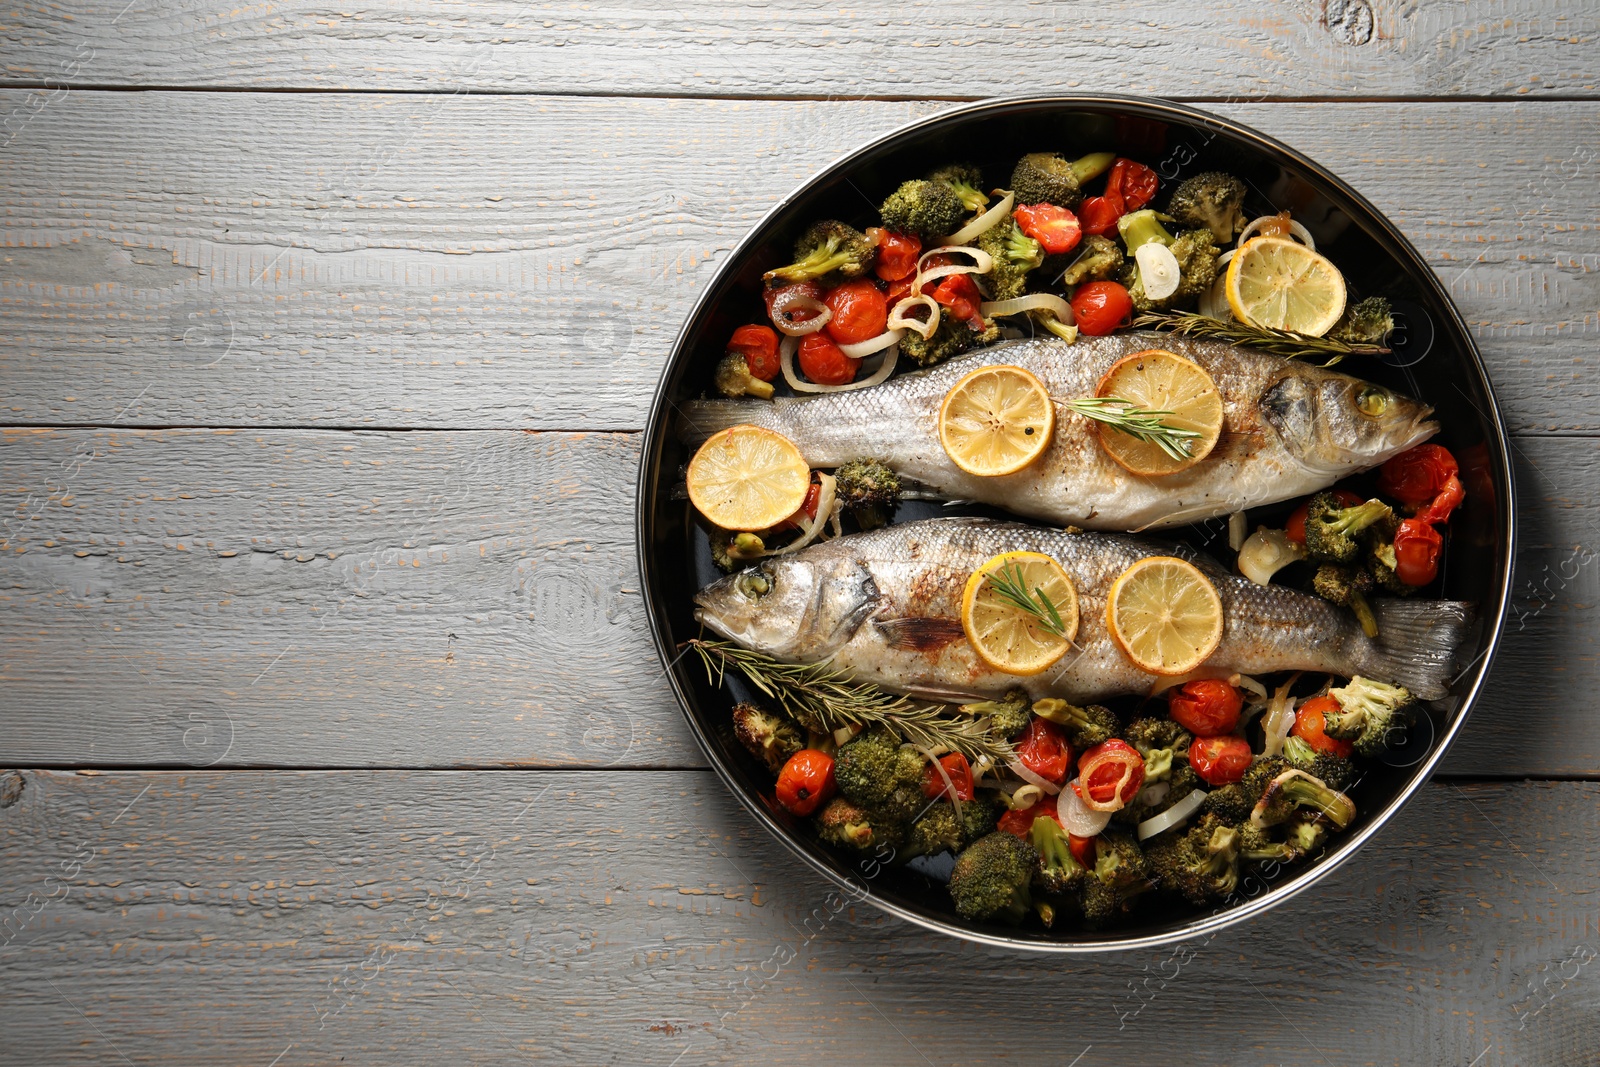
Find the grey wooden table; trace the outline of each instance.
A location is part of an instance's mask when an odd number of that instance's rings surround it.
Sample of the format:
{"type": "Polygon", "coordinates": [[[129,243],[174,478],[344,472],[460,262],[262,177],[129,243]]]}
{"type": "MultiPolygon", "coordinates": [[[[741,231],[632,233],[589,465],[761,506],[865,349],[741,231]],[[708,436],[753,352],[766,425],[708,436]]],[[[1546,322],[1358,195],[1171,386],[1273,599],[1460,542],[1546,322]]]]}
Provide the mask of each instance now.
{"type": "Polygon", "coordinates": [[[0,291],[0,754],[0,1059],[7,1063],[622,1063],[891,1063],[1564,1065],[1600,1063],[1600,724],[1595,620],[1600,593],[1600,239],[1600,3],[1142,0],[1124,3],[653,3],[400,0],[388,5],[22,2],[0,11],[0,165],[5,229],[0,291]],[[1491,688],[1438,777],[1354,864],[1264,919],[1182,948],[1072,961],[1020,957],[947,940],[837,900],[747,817],[710,772],[662,681],[642,627],[630,527],[639,429],[666,350],[696,290],[735,241],[786,191],[857,142],[958,99],[1060,89],[1133,91],[1195,101],[1281,137],[1352,182],[1417,242],[1475,329],[1515,436],[1522,521],[1517,606],[1491,688]]]}

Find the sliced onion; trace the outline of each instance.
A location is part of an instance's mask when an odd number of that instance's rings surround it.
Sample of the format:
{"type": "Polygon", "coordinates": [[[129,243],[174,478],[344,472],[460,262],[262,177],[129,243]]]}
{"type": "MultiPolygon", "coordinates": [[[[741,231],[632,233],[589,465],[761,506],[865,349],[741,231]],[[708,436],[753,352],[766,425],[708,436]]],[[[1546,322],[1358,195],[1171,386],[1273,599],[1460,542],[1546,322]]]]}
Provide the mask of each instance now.
{"type": "Polygon", "coordinates": [[[937,757],[928,749],[920,745],[912,746],[928,760],[937,774],[943,781],[947,796],[953,808],[953,812],[958,825],[962,822],[961,802],[957,794],[956,788],[949,774],[937,757]]]}
{"type": "Polygon", "coordinates": [[[1007,191],[999,202],[969,222],[955,233],[944,239],[944,245],[966,245],[999,223],[1011,209],[1015,199],[1014,193],[1007,191]]]}
{"type": "Polygon", "coordinates": [[[1196,789],[1164,811],[1138,824],[1136,832],[1138,840],[1143,841],[1182,823],[1202,805],[1207,793],[1201,789],[1196,789]]]}
{"type": "Polygon", "coordinates": [[[1039,787],[1031,784],[1025,784],[1008,783],[1002,786],[1002,792],[1009,786],[1011,791],[1005,793],[1007,807],[1011,810],[1024,810],[1040,802],[1045,794],[1039,787]]]}
{"type": "Polygon", "coordinates": [[[993,258],[987,252],[974,247],[959,245],[942,245],[925,253],[918,258],[917,275],[911,291],[920,294],[924,285],[950,275],[974,273],[979,274],[988,273],[993,267],[993,258]],[[943,254],[958,254],[971,257],[974,262],[970,265],[955,263],[925,269],[925,263],[930,257],[943,254]]]}
{"type": "Polygon", "coordinates": [[[1171,781],[1157,781],[1142,788],[1136,797],[1136,802],[1148,806],[1154,806],[1161,803],[1169,794],[1171,790],[1171,781]]]}
{"type": "Polygon", "coordinates": [[[807,381],[799,377],[795,368],[795,353],[798,346],[797,338],[789,337],[781,341],[779,350],[781,370],[786,381],[796,393],[833,393],[868,388],[883,383],[893,372],[898,362],[898,343],[891,344],[877,369],[867,379],[839,385],[823,385],[807,381]]]}
{"type": "Polygon", "coordinates": [[[1087,807],[1074,789],[1066,788],[1057,804],[1057,816],[1063,827],[1069,834],[1079,837],[1093,837],[1102,832],[1111,820],[1111,812],[1093,810],[1087,807]]]}
{"type": "Polygon", "coordinates": [[[1305,558],[1305,549],[1289,540],[1285,531],[1261,527],[1244,541],[1240,548],[1236,562],[1239,572],[1258,585],[1267,586],[1276,572],[1289,564],[1305,558]]]}
{"type": "Polygon", "coordinates": [[[1185,684],[1190,681],[1204,679],[1213,679],[1230,680],[1235,676],[1227,669],[1202,667],[1181,675],[1167,676],[1160,678],[1152,684],[1147,696],[1153,698],[1171,689],[1185,684]]]}
{"type": "Polygon", "coordinates": [[[1131,761],[1118,753],[1102,751],[1080,767],[1080,781],[1088,782],[1099,768],[1108,763],[1113,763],[1123,768],[1121,775],[1112,786],[1112,793],[1109,800],[1101,802],[1090,796],[1080,798],[1085,806],[1093,811],[1114,812],[1124,807],[1126,802],[1122,798],[1123,789],[1135,773],[1143,776],[1143,763],[1135,753],[1131,761]]]}
{"type": "Polygon", "coordinates": [[[865,341],[839,346],[841,351],[850,358],[862,359],[898,343],[904,333],[904,329],[888,329],[883,333],[865,341]]]}
{"type": "Polygon", "coordinates": [[[1232,310],[1226,298],[1226,274],[1219,269],[1217,278],[1205,293],[1201,295],[1197,309],[1200,314],[1224,322],[1230,322],[1233,318],[1232,310]]]}
{"type": "Polygon", "coordinates": [[[1139,246],[1133,254],[1139,269],[1139,281],[1147,297],[1153,300],[1165,299],[1177,291],[1182,275],[1181,268],[1171,249],[1155,240],[1139,246]]]}
{"type": "MultiPolygon", "coordinates": [[[[1279,221],[1279,215],[1268,215],[1253,219],[1239,234],[1235,243],[1241,249],[1255,232],[1267,225],[1279,221]]],[[[1315,252],[1315,242],[1309,231],[1297,221],[1291,219],[1288,223],[1291,234],[1309,249],[1315,252]]]]}
{"type": "Polygon", "coordinates": [[[1257,695],[1264,701],[1271,699],[1269,693],[1263,684],[1253,677],[1240,674],[1230,678],[1231,684],[1257,695]]]}
{"type": "Polygon", "coordinates": [[[905,298],[896,304],[888,316],[887,327],[891,329],[910,329],[915,331],[925,340],[931,337],[939,325],[941,311],[940,306],[932,296],[926,293],[905,298]],[[931,313],[926,321],[917,319],[906,314],[910,309],[921,306],[929,307],[931,313]]]}
{"type": "Polygon", "coordinates": [[[834,730],[832,734],[835,745],[841,746],[847,743],[863,731],[864,727],[860,725],[845,725],[834,730]]]}
{"type": "Polygon", "coordinates": [[[1230,549],[1236,552],[1241,549],[1247,536],[1247,519],[1245,511],[1231,513],[1228,522],[1228,541],[1230,549]]]}
{"type": "Polygon", "coordinates": [[[1290,690],[1300,677],[1302,672],[1296,672],[1274,692],[1269,702],[1267,714],[1263,722],[1265,741],[1263,755],[1275,756],[1281,754],[1283,743],[1294,724],[1294,699],[1289,696],[1290,690]]]}
{"type": "Polygon", "coordinates": [[[1060,296],[1046,293],[1034,293],[999,301],[985,302],[980,305],[980,313],[985,317],[1007,316],[1024,312],[1038,310],[1050,312],[1064,325],[1071,326],[1076,324],[1075,316],[1069,303],[1060,296]]]}
{"type": "Polygon", "coordinates": [[[801,528],[801,536],[789,544],[765,554],[771,556],[793,552],[805,547],[819,536],[832,514],[836,495],[836,479],[831,475],[823,473],[818,475],[820,485],[816,517],[803,521],[801,528]]]}
{"type": "Polygon", "coordinates": [[[1013,758],[1007,762],[1007,768],[1028,783],[1037,787],[1046,794],[1055,795],[1061,793],[1061,787],[1028,769],[1019,759],[1013,758]]]}
{"type": "Polygon", "coordinates": [[[803,292],[792,291],[778,294],[773,301],[770,317],[777,330],[791,337],[799,337],[814,333],[823,328],[832,319],[832,310],[821,301],[803,292]],[[792,322],[788,320],[787,313],[797,311],[813,311],[812,317],[802,322],[792,322]]]}

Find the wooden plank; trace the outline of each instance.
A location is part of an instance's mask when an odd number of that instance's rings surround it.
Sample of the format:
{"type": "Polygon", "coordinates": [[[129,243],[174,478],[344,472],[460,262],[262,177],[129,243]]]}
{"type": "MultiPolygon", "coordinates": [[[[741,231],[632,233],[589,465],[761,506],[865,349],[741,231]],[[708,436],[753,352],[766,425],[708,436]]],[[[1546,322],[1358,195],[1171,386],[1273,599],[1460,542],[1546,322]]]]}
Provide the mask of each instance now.
{"type": "Polygon", "coordinates": [[[30,1063],[209,1063],[432,1062],[466,1048],[484,1062],[639,1063],[991,1062],[997,1051],[1019,1062],[1238,1064],[1578,1064],[1600,1047],[1593,837],[1600,828],[1600,786],[1589,782],[1430,785],[1363,852],[1317,888],[1238,928],[1173,948],[1044,961],[964,944],[848,903],[761,830],[708,772],[120,773],[91,777],[27,771],[9,776],[15,802],[0,810],[0,913],[9,923],[0,969],[7,985],[7,1048],[30,1063]],[[1030,1009],[1051,1025],[1018,1025],[1011,987],[1025,988],[1030,1009]]]}
{"type": "MultiPolygon", "coordinates": [[[[638,435],[13,430],[0,435],[0,650],[7,698],[0,761],[20,763],[328,766],[703,765],[642,630],[631,515],[638,435]]],[[[1600,684],[1600,508],[1589,489],[1600,476],[1600,441],[1525,437],[1517,442],[1523,539],[1514,616],[1486,695],[1444,767],[1452,774],[1600,775],[1600,724],[1583,710],[1600,684]]]]}
{"type": "Polygon", "coordinates": [[[952,9],[875,0],[842,8],[785,0],[750,5],[491,2],[456,5],[421,2],[334,10],[302,0],[261,9],[129,10],[115,0],[81,5],[69,17],[56,4],[30,3],[8,13],[5,76],[11,83],[277,88],[459,90],[614,94],[979,96],[1101,87],[1162,96],[1593,94],[1600,87],[1592,60],[1600,9],[1589,0],[1548,8],[1530,3],[1405,4],[1380,0],[1168,4],[1152,0],[1102,7],[989,0],[952,9]]]}
{"type": "MultiPolygon", "coordinates": [[[[666,352],[696,290],[766,209],[841,151],[937,107],[930,103],[744,102],[500,97],[72,92],[39,111],[0,158],[7,204],[0,304],[0,418],[13,423],[62,424],[622,429],[640,427],[666,352]]],[[[1600,320],[1600,263],[1592,249],[1600,186],[1589,179],[1600,116],[1586,103],[1219,105],[1218,109],[1288,141],[1352,181],[1407,231],[1449,285],[1480,339],[1512,423],[1522,431],[1600,431],[1600,393],[1587,369],[1600,320]]]]}

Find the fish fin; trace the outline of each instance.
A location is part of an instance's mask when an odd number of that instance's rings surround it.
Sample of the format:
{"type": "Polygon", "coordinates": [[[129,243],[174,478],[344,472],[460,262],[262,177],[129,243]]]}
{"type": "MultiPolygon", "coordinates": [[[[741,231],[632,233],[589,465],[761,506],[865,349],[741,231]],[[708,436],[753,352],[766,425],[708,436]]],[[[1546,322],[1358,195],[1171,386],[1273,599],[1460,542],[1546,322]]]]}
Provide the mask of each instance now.
{"type": "Polygon", "coordinates": [[[1455,667],[1456,653],[1475,614],[1473,605],[1467,602],[1393,599],[1374,599],[1371,604],[1378,626],[1378,636],[1358,665],[1359,672],[1380,681],[1403,686],[1419,699],[1432,700],[1445,697],[1455,667]]]}
{"type": "Polygon", "coordinates": [[[961,620],[941,617],[910,616],[906,617],[877,620],[875,624],[887,645],[895,650],[923,652],[936,651],[966,636],[961,620]]]}
{"type": "Polygon", "coordinates": [[[684,444],[696,446],[717,432],[735,425],[748,424],[780,430],[787,425],[788,408],[805,401],[785,397],[770,401],[761,400],[712,398],[691,400],[675,405],[677,416],[675,420],[677,436],[684,444]]]}

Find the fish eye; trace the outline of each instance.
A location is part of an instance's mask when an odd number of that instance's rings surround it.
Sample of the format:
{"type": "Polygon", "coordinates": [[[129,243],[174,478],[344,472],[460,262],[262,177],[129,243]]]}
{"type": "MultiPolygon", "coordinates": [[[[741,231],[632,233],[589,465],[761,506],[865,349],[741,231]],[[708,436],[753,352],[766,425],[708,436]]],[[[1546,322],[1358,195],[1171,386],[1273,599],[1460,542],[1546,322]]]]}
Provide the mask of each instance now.
{"type": "Polygon", "coordinates": [[[757,600],[768,594],[771,590],[771,581],[767,576],[758,570],[752,570],[741,574],[735,583],[736,589],[748,599],[757,600]]]}
{"type": "Polygon", "coordinates": [[[1356,398],[1356,406],[1362,414],[1375,418],[1383,415],[1389,404],[1391,394],[1381,387],[1368,385],[1360,390],[1356,398]]]}

